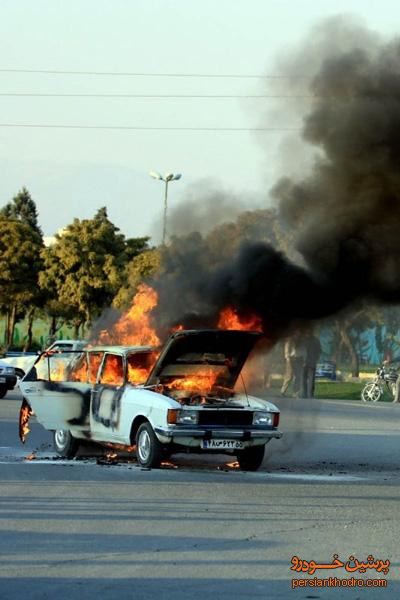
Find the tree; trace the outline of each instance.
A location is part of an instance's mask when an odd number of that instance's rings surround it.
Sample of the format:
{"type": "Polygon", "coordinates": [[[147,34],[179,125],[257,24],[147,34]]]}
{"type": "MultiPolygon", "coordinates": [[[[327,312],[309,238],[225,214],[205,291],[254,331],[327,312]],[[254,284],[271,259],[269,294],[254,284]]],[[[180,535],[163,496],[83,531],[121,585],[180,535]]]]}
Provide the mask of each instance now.
{"type": "Polygon", "coordinates": [[[7,322],[5,336],[5,344],[7,348],[12,344],[15,326],[18,317],[26,313],[27,308],[35,303],[38,291],[38,275],[42,264],[41,259],[42,239],[39,233],[29,225],[21,220],[16,220],[0,215],[0,305],[2,312],[6,314],[7,322]]]}
{"type": "Polygon", "coordinates": [[[161,253],[159,249],[152,249],[140,253],[131,260],[126,266],[125,270],[124,283],[118,292],[114,300],[113,304],[116,308],[123,309],[128,307],[136,291],[138,284],[145,279],[152,277],[160,270],[161,264],[161,253]]]}
{"type": "Polygon", "coordinates": [[[40,285],[48,294],[47,307],[49,314],[61,316],[73,322],[75,329],[75,334],[78,338],[80,327],[85,324],[89,325],[105,307],[110,306],[124,279],[124,269],[130,252],[132,252],[133,242],[131,240],[128,250],[125,238],[108,218],[106,208],[100,208],[93,219],[81,220],[75,219],[72,224],[68,225],[61,235],[56,235],[56,243],[43,252],[45,268],[40,277],[40,285]]]}
{"type": "Polygon", "coordinates": [[[13,197],[13,200],[5,205],[0,211],[0,215],[1,215],[9,219],[18,220],[29,226],[40,235],[42,235],[42,233],[38,223],[38,213],[36,205],[29,192],[24,186],[17,195],[13,197]]]}
{"type": "Polygon", "coordinates": [[[138,256],[143,252],[150,250],[148,243],[150,239],[147,235],[146,237],[132,238],[127,238],[125,244],[126,242],[125,254],[128,262],[138,256]]]}

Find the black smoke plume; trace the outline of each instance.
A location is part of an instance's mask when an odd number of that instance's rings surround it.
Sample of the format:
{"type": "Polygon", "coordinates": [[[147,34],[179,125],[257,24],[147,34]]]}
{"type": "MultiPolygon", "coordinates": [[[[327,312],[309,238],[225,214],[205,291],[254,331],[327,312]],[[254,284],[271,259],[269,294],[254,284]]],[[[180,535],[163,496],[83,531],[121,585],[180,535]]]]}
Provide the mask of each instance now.
{"type": "MultiPolygon", "coordinates": [[[[292,237],[294,247],[302,258],[301,264],[296,265],[268,243],[249,239],[223,262],[212,256],[206,240],[196,233],[175,239],[164,253],[164,273],[154,284],[160,295],[160,308],[156,316],[161,331],[178,322],[187,327],[216,325],[220,309],[229,304],[242,314],[256,313],[262,318],[265,332],[275,337],[295,322],[324,317],[360,301],[400,302],[400,41],[396,39],[386,43],[380,43],[369,33],[359,29],[353,46],[342,31],[342,40],[346,38],[343,51],[334,45],[331,22],[325,29],[326,37],[322,61],[309,83],[309,108],[302,121],[302,139],[316,149],[311,169],[301,178],[282,177],[272,190],[279,216],[292,237]]],[[[322,26],[319,43],[323,42],[322,26]]],[[[344,25],[340,19],[335,26],[344,25]]]]}

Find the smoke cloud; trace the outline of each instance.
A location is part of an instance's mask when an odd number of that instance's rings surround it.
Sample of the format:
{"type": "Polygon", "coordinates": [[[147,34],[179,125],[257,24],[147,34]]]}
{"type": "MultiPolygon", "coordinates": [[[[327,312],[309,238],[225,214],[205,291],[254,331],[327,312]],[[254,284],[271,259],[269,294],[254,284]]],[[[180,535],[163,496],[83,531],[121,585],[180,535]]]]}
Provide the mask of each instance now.
{"type": "MultiPolygon", "coordinates": [[[[313,149],[312,165],[304,177],[282,177],[272,189],[279,218],[290,233],[293,246],[303,260],[295,265],[280,251],[257,236],[245,242],[222,262],[209,251],[210,239],[194,235],[177,239],[165,250],[165,274],[155,283],[161,297],[159,321],[163,327],[178,322],[188,327],[196,325],[215,326],[219,310],[228,304],[244,315],[255,312],[262,317],[265,331],[276,337],[295,321],[314,319],[329,315],[358,301],[400,302],[400,40],[382,42],[372,33],[350,20],[338,18],[319,26],[316,32],[291,59],[281,62],[286,73],[303,73],[308,86],[301,133],[305,146],[313,149]]],[[[298,89],[299,81],[294,79],[293,94],[298,89]]]]}
{"type": "MultiPolygon", "coordinates": [[[[385,41],[353,20],[341,17],[319,25],[293,53],[279,59],[279,72],[288,76],[281,93],[294,95],[284,109],[301,121],[300,137],[296,142],[302,141],[308,166],[301,171],[289,165],[284,176],[277,180],[270,193],[275,208],[242,213],[235,219],[225,194],[209,194],[205,202],[190,200],[186,208],[171,214],[168,231],[177,233],[163,250],[163,271],[151,284],[159,293],[159,305],[155,313],[155,320],[161,339],[176,324],[186,327],[216,327],[220,310],[228,305],[245,317],[254,313],[261,317],[265,333],[273,342],[293,325],[328,316],[360,302],[399,303],[400,296],[400,39],[385,41]],[[222,219],[226,222],[209,231],[209,224],[217,225],[222,219]],[[196,219],[198,232],[193,232],[193,223],[196,219]]],[[[284,141],[286,161],[290,162],[290,140],[284,141]]]]}

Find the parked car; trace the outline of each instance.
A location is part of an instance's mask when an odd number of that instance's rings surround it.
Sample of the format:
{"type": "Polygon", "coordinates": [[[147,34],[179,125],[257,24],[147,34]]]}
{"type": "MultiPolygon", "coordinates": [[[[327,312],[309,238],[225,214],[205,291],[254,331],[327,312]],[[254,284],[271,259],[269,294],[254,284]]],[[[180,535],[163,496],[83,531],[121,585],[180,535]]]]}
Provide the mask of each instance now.
{"type": "Polygon", "coordinates": [[[122,347],[104,346],[90,347],[77,354],[60,381],[56,355],[43,355],[21,382],[20,387],[41,424],[48,430],[53,430],[55,449],[59,455],[70,458],[75,455],[82,439],[102,444],[135,445],[138,462],[145,467],[157,467],[163,458],[177,452],[215,452],[235,455],[242,469],[255,470],[261,465],[266,444],[273,438],[279,438],[283,435],[278,429],[280,410],[272,403],[233,390],[247,357],[260,337],[259,333],[243,331],[194,330],[176,332],[169,339],[162,350],[151,347],[122,347]]]}
{"type": "MultiPolygon", "coordinates": [[[[22,378],[32,367],[36,361],[40,352],[31,352],[21,353],[14,352],[9,354],[1,360],[5,364],[14,367],[16,376],[22,378]]],[[[45,351],[61,352],[69,350],[76,350],[81,349],[85,346],[87,342],[82,340],[57,340],[48,347],[45,351]]]]}
{"type": "Polygon", "coordinates": [[[317,364],[316,369],[316,373],[315,375],[317,379],[328,379],[332,381],[336,381],[337,377],[336,368],[336,364],[331,361],[326,361],[317,364]]]}
{"type": "Polygon", "coordinates": [[[2,359],[0,362],[0,398],[4,398],[8,391],[14,389],[16,384],[17,380],[14,367],[8,366],[2,359]]]}

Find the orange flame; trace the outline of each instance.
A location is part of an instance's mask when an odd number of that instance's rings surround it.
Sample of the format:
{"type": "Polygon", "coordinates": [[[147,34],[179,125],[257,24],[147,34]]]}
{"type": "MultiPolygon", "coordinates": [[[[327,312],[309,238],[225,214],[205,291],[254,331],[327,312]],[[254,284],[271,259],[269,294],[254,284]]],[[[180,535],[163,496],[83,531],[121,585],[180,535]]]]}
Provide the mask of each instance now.
{"type": "Polygon", "coordinates": [[[241,466],[240,465],[238,461],[232,461],[234,462],[226,463],[226,467],[228,467],[232,469],[237,469],[241,466]]]}
{"type": "Polygon", "coordinates": [[[103,372],[101,378],[101,383],[105,384],[120,385],[124,382],[123,365],[122,359],[120,356],[108,355],[106,360],[104,366],[103,372]]]}
{"type": "Polygon", "coordinates": [[[128,380],[131,384],[137,385],[145,383],[149,375],[151,368],[146,368],[134,367],[128,364],[128,380]]]}
{"type": "Polygon", "coordinates": [[[136,451],[136,445],[129,445],[131,446],[116,443],[108,442],[104,445],[116,451],[119,451],[131,453],[136,451]]]}
{"type": "Polygon", "coordinates": [[[84,360],[81,365],[73,369],[69,376],[70,381],[81,382],[87,382],[88,378],[88,368],[86,360],[84,360]]]}
{"type": "Polygon", "coordinates": [[[257,315],[253,315],[246,317],[240,317],[235,309],[227,307],[221,310],[217,327],[218,329],[233,330],[238,330],[257,331],[262,332],[262,319],[257,315]]]}
{"type": "Polygon", "coordinates": [[[19,419],[19,436],[22,443],[26,443],[25,442],[26,437],[30,431],[28,424],[30,418],[33,413],[32,408],[24,397],[20,408],[19,419]]]}
{"type": "Polygon", "coordinates": [[[140,346],[144,345],[159,346],[160,341],[154,329],[151,324],[151,312],[157,306],[158,300],[158,294],[154,289],[145,284],[140,284],[131,306],[127,313],[123,314],[110,332],[106,330],[102,331],[99,337],[98,343],[103,344],[112,344],[135,345],[140,346]]]}
{"type": "Polygon", "coordinates": [[[50,375],[52,381],[65,381],[66,377],[66,363],[61,360],[56,362],[57,363],[52,362],[51,367],[50,375]]]}
{"type": "Polygon", "coordinates": [[[177,378],[164,385],[168,390],[175,390],[190,391],[202,393],[207,393],[211,392],[223,370],[204,370],[191,377],[177,378]]]}

